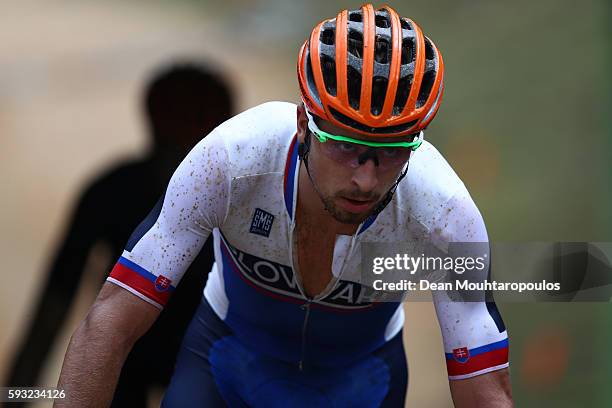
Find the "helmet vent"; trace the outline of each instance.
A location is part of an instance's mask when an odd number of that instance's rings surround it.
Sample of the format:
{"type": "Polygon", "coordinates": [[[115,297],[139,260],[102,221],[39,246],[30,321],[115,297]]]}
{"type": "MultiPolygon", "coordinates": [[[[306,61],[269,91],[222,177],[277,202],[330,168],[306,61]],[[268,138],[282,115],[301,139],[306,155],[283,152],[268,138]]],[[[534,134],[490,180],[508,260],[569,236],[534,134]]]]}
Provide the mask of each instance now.
{"type": "Polygon", "coordinates": [[[424,74],[418,96],[416,106],[416,108],[419,108],[425,104],[430,95],[433,84],[435,80],[435,73],[432,69],[424,74]]]}
{"type": "Polygon", "coordinates": [[[401,28],[405,30],[412,30],[412,28],[409,23],[408,21],[403,18],[401,18],[400,21],[401,28]]]}
{"type": "Polygon", "coordinates": [[[337,91],[336,72],[336,65],[334,60],[327,55],[323,54],[321,57],[321,61],[323,77],[325,87],[328,93],[335,96],[337,91]]]}
{"type": "Polygon", "coordinates": [[[363,34],[355,30],[349,30],[348,37],[348,53],[349,53],[358,58],[362,58],[363,52],[363,34]]]}
{"type": "Polygon", "coordinates": [[[403,38],[402,40],[401,65],[408,64],[412,62],[413,62],[415,58],[414,53],[414,47],[413,43],[412,38],[403,38]]]}
{"type": "Polygon", "coordinates": [[[381,77],[374,77],[372,84],[371,107],[371,113],[374,115],[380,115],[382,111],[386,95],[388,82],[387,78],[381,77]]]}
{"type": "Polygon", "coordinates": [[[354,10],[356,11],[351,11],[349,14],[349,21],[361,23],[362,21],[362,15],[361,10],[354,10]]]}
{"type": "Polygon", "coordinates": [[[387,64],[389,60],[389,56],[390,50],[389,43],[386,38],[378,37],[377,35],[375,45],[375,61],[381,64],[387,64]]]}
{"type": "Polygon", "coordinates": [[[327,45],[334,45],[335,41],[335,32],[334,28],[325,28],[321,33],[320,37],[320,41],[324,44],[327,45]]]}
{"type": "Polygon", "coordinates": [[[362,78],[361,74],[358,70],[353,67],[349,65],[347,68],[347,89],[349,101],[350,106],[355,110],[359,110],[360,106],[360,99],[362,78]]]}
{"type": "Polygon", "coordinates": [[[401,113],[408,98],[410,90],[412,83],[413,75],[411,74],[399,79],[393,110],[393,115],[397,116],[401,113]]]}
{"type": "Polygon", "coordinates": [[[430,40],[426,37],[425,38],[425,55],[427,60],[433,60],[434,58],[434,51],[430,40]]]}
{"type": "Polygon", "coordinates": [[[383,11],[377,11],[376,14],[375,19],[375,23],[376,27],[381,28],[389,28],[391,25],[389,18],[388,12],[385,10],[383,11]]]}
{"type": "Polygon", "coordinates": [[[317,103],[321,106],[321,102],[319,94],[316,87],[315,82],[312,66],[311,59],[311,55],[309,51],[306,60],[306,79],[308,87],[311,93],[315,99],[317,103]]]}

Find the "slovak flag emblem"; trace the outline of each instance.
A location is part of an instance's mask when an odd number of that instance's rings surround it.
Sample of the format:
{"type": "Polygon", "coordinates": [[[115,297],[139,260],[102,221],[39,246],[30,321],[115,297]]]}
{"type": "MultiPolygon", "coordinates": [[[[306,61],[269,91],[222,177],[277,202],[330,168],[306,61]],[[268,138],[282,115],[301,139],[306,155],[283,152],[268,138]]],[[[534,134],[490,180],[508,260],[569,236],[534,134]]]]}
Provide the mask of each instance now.
{"type": "Polygon", "coordinates": [[[453,350],[453,356],[455,360],[461,363],[464,363],[468,361],[470,357],[469,350],[467,347],[462,347],[454,349],[453,350]]]}
{"type": "Polygon", "coordinates": [[[171,283],[170,279],[162,275],[160,275],[156,278],[155,283],[155,289],[159,292],[163,292],[167,291],[170,287],[171,283]]]}

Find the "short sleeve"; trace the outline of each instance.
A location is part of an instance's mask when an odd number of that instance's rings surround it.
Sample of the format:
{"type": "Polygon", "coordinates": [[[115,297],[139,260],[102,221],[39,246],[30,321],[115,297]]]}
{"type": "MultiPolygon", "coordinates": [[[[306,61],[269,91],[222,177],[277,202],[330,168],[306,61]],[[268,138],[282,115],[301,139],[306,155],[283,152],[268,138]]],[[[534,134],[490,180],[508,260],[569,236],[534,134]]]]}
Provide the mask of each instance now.
{"type": "Polygon", "coordinates": [[[218,128],[193,148],[175,171],[163,196],[152,211],[136,229],[130,238],[122,255],[113,269],[107,280],[122,287],[161,309],[166,303],[185,272],[200,250],[213,229],[220,226],[224,220],[229,208],[229,194],[231,180],[227,150],[224,143],[221,128],[218,128]]]}
{"type": "MultiPolygon", "coordinates": [[[[434,291],[433,296],[437,315],[443,339],[448,375],[451,380],[463,379],[508,367],[508,337],[506,329],[495,303],[486,301],[466,302],[451,300],[445,291],[434,291]]],[[[462,188],[448,200],[441,210],[439,221],[442,238],[453,243],[488,243],[488,237],[483,219],[478,209],[466,190],[462,188]]],[[[485,251],[484,257],[487,261],[480,278],[487,279],[490,265],[489,245],[480,245],[476,246],[485,251]]]]}

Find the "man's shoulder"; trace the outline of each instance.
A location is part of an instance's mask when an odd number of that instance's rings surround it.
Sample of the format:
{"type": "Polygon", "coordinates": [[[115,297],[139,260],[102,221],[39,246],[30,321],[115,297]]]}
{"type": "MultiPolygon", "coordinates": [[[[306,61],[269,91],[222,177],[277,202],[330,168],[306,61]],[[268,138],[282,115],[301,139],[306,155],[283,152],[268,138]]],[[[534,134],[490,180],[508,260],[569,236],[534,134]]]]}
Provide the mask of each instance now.
{"type": "Polygon", "coordinates": [[[222,124],[203,140],[203,144],[209,147],[215,146],[223,150],[227,161],[226,165],[233,178],[249,175],[278,172],[284,168],[286,156],[296,131],[296,104],[284,102],[267,102],[249,109],[235,116],[222,124]]]}
{"type": "Polygon", "coordinates": [[[414,153],[410,161],[407,176],[398,187],[396,204],[411,217],[415,217],[419,222],[429,227],[439,219],[439,214],[455,195],[469,195],[463,182],[439,151],[430,143],[424,141],[423,145],[414,153]]]}
{"type": "Polygon", "coordinates": [[[419,202],[427,201],[431,204],[438,204],[449,199],[456,191],[465,187],[463,183],[451,166],[442,155],[431,143],[424,141],[421,147],[413,155],[410,160],[406,179],[400,183],[400,190],[404,193],[406,193],[413,197],[420,196],[419,202]]]}

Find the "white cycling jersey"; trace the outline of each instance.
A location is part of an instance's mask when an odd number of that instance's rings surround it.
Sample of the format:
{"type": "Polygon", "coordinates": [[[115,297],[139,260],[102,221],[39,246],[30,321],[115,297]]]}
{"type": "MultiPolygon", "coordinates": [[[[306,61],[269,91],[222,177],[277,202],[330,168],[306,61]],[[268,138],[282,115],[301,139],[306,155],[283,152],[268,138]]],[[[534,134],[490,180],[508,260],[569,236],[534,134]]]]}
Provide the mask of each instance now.
{"type": "MultiPolygon", "coordinates": [[[[173,175],[163,199],[135,232],[108,279],[158,307],[162,307],[211,232],[214,236],[215,262],[203,294],[216,313],[245,345],[257,351],[286,361],[336,365],[348,363],[377,349],[401,330],[404,318],[402,305],[397,302],[373,303],[366,298],[360,275],[361,245],[365,242],[488,242],[483,219],[463,183],[436,149],[426,142],[412,155],[407,176],[400,182],[392,200],[383,211],[362,223],[353,236],[337,235],[333,253],[332,280],[325,290],[314,298],[306,296],[295,273],[296,255],[293,250],[299,164],[296,137],[296,104],[269,102],[245,111],[219,126],[190,152],[173,175]]],[[[434,292],[434,302],[443,337],[449,378],[462,379],[508,366],[508,334],[493,302],[451,302],[443,293],[434,292]]]]}

